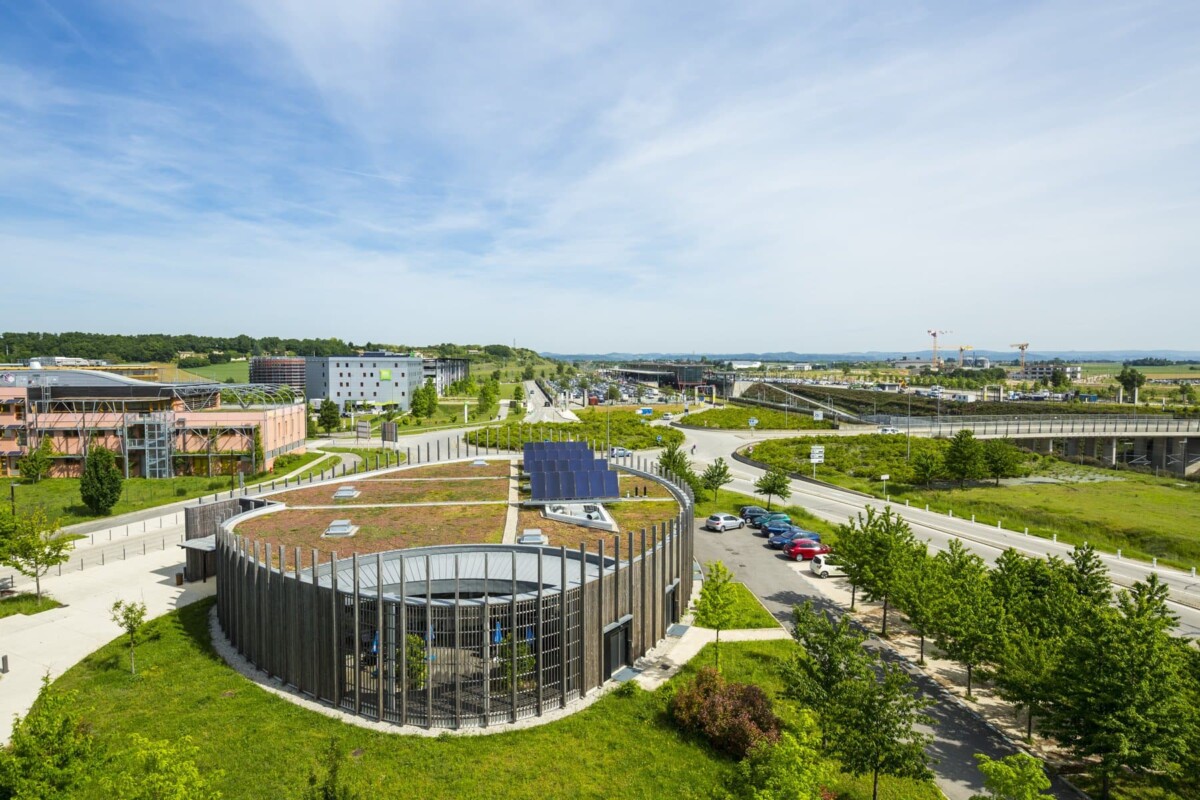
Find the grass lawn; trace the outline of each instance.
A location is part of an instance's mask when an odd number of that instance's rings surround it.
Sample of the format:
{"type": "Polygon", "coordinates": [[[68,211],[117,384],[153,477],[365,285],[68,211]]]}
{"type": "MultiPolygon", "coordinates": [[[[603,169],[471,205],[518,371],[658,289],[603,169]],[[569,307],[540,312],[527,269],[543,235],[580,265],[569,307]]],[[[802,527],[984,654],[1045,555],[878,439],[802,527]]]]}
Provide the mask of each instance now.
{"type": "Polygon", "coordinates": [[[406,480],[396,478],[365,481],[354,484],[359,496],[355,498],[333,500],[333,494],[343,483],[293,490],[275,496],[292,507],[326,505],[365,506],[400,503],[501,501],[508,498],[509,480],[504,478],[487,478],[448,480],[406,480]]]}
{"type": "Polygon", "coordinates": [[[675,518],[679,511],[679,505],[672,500],[666,501],[629,501],[605,503],[605,507],[616,521],[622,532],[639,531],[643,528],[649,529],[652,525],[659,525],[661,534],[662,526],[675,518]]]}
{"type": "Polygon", "coordinates": [[[44,594],[39,601],[35,595],[22,593],[8,597],[0,598],[0,618],[17,615],[17,614],[30,615],[57,608],[62,607],[62,604],[44,594]]]}
{"type": "Polygon", "coordinates": [[[381,469],[389,463],[394,466],[403,463],[406,457],[404,452],[385,448],[361,448],[334,446],[321,447],[322,452],[326,453],[355,455],[367,462],[371,469],[375,468],[376,462],[381,469]]]}
{"type": "MultiPolygon", "coordinates": [[[[196,477],[191,475],[165,479],[130,478],[124,481],[121,499],[111,512],[112,516],[181,501],[230,489],[233,485],[231,476],[196,477]]],[[[49,478],[34,484],[18,484],[16,488],[16,507],[19,512],[37,506],[42,507],[50,518],[56,518],[64,526],[98,518],[80,501],[79,478],[49,478]]],[[[281,476],[320,458],[320,454],[306,453],[277,459],[278,469],[247,482],[248,484],[271,480],[273,476],[281,476]]]]}
{"type": "Polygon", "coordinates": [[[730,583],[736,600],[732,610],[733,618],[725,630],[777,628],[781,624],[768,612],[748,588],[740,582],[730,583]]]}
{"type": "Polygon", "coordinates": [[[186,372],[211,381],[224,382],[229,378],[233,378],[235,383],[249,383],[249,360],[244,361],[231,362],[187,369],[186,372]]]}
{"type": "Polygon", "coordinates": [[[497,477],[507,477],[510,473],[512,463],[508,460],[490,460],[483,466],[475,466],[473,462],[463,461],[415,467],[367,480],[386,480],[398,478],[412,479],[417,478],[497,477]]]}
{"type": "Polygon", "coordinates": [[[758,421],[755,430],[770,430],[783,429],[806,430],[831,429],[834,424],[830,421],[815,421],[810,413],[791,413],[763,407],[728,406],[720,409],[712,409],[695,418],[685,417],[680,420],[681,424],[701,427],[734,430],[750,430],[749,419],[754,418],[758,421]]]}
{"type": "Polygon", "coordinates": [[[482,505],[373,508],[369,507],[338,509],[289,509],[244,521],[235,528],[238,534],[276,545],[285,544],[290,564],[293,546],[300,546],[305,567],[309,564],[311,548],[316,548],[326,560],[330,552],[337,552],[340,558],[354,553],[365,554],[405,548],[444,544],[499,543],[502,539],[506,513],[505,504],[482,505]],[[355,536],[347,538],[322,538],[322,534],[332,520],[347,518],[360,528],[355,536]]]}
{"type": "Polygon", "coordinates": [[[633,496],[640,496],[644,490],[646,497],[653,498],[671,499],[672,496],[668,489],[661,484],[635,475],[621,474],[619,478],[619,493],[621,497],[625,497],[627,492],[633,496]]]}
{"type": "MultiPolygon", "coordinates": [[[[303,709],[258,688],[224,665],[212,650],[208,633],[209,601],[201,601],[147,624],[137,652],[140,673],[135,680],[128,674],[128,651],[120,638],[95,652],[54,683],[55,689],[78,691],[77,704],[110,756],[122,753],[134,732],[159,740],[188,736],[203,745],[197,757],[200,771],[223,770],[217,788],[228,799],[298,796],[327,741],[336,737],[348,754],[342,773],[367,797],[408,796],[426,798],[663,798],[706,798],[733,773],[734,761],[713,752],[704,742],[679,732],[665,715],[666,693],[637,691],[630,697],[607,696],[565,719],[544,726],[485,736],[402,737],[352,726],[303,709]]],[[[789,651],[790,641],[725,643],[722,648],[722,668],[729,679],[761,683],[773,697],[784,688],[776,667],[789,651]]],[[[939,796],[932,785],[885,780],[879,795],[887,800],[935,800],[939,796]]],[[[839,776],[833,786],[842,800],[870,798],[870,780],[839,776]]],[[[687,678],[713,658],[707,648],[681,674],[687,678]]],[[[777,709],[785,719],[796,717],[788,702],[780,702],[777,709]]],[[[77,794],[85,799],[106,797],[98,787],[77,794]]]]}

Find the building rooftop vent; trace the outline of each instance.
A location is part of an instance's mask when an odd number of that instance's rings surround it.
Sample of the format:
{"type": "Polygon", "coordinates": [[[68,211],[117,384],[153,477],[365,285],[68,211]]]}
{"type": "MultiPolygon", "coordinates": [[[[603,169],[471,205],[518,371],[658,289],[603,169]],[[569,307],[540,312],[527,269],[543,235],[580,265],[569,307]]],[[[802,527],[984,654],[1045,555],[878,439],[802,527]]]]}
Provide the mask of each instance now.
{"type": "Polygon", "coordinates": [[[359,528],[353,525],[349,519],[338,519],[332,521],[322,535],[325,538],[343,538],[353,536],[356,534],[359,528]]]}

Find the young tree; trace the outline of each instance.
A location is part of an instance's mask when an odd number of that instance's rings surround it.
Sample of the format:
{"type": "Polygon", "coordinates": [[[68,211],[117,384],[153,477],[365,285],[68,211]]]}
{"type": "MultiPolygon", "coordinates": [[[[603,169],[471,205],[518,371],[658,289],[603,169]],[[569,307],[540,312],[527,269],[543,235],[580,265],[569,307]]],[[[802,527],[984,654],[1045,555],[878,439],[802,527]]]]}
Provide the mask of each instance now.
{"type": "Polygon", "coordinates": [[[207,770],[202,773],[194,762],[199,749],[191,743],[190,737],[185,736],[175,742],[152,740],[135,733],[130,737],[133,748],[132,763],[115,777],[102,779],[110,796],[138,800],[217,800],[223,795],[213,785],[225,774],[220,770],[207,770]]]}
{"type": "Polygon", "coordinates": [[[70,552],[73,548],[73,543],[69,538],[60,536],[58,520],[48,520],[44,511],[38,506],[26,514],[17,514],[9,532],[0,543],[0,563],[13,568],[27,577],[34,579],[37,600],[41,599],[40,580],[50,569],[69,560],[70,552]]]}
{"type": "Polygon", "coordinates": [[[28,483],[37,483],[48,475],[51,467],[53,451],[51,438],[47,436],[42,436],[38,446],[32,449],[23,457],[18,460],[17,466],[22,480],[28,483]]]}
{"type": "Polygon", "coordinates": [[[719,457],[707,467],[700,477],[700,484],[711,493],[714,500],[721,487],[732,482],[733,478],[723,457],[719,457]]]}
{"type": "Polygon", "coordinates": [[[1037,800],[1048,796],[1042,791],[1051,787],[1051,783],[1040,760],[1024,753],[1015,753],[997,761],[982,753],[977,753],[975,756],[984,779],[987,795],[975,795],[970,800],[1037,800]]]}
{"type": "Polygon", "coordinates": [[[937,605],[941,600],[944,584],[940,563],[928,555],[925,546],[918,543],[912,558],[906,560],[902,566],[894,591],[895,603],[907,616],[910,624],[920,636],[919,664],[925,664],[924,654],[926,638],[933,629],[937,605]]]}
{"type": "Polygon", "coordinates": [[[322,401],[320,408],[317,421],[320,427],[328,434],[339,428],[341,420],[338,406],[331,400],[326,399],[322,401]]]}
{"type": "Polygon", "coordinates": [[[147,611],[146,604],[139,602],[128,602],[116,600],[110,608],[110,617],[128,636],[130,651],[131,674],[136,674],[135,661],[135,647],[137,643],[137,634],[139,629],[145,622],[147,611]]]}
{"type": "Polygon", "coordinates": [[[658,458],[659,468],[666,473],[675,475],[690,482],[695,481],[690,460],[679,443],[671,442],[664,447],[658,458]]]}
{"type": "Polygon", "coordinates": [[[8,745],[0,748],[0,798],[46,798],[67,796],[87,779],[98,751],[89,725],[81,720],[74,694],[51,691],[49,675],[42,677],[42,684],[36,701],[24,718],[15,721],[8,745]]]}
{"type": "Polygon", "coordinates": [[[889,604],[901,581],[908,563],[917,559],[924,553],[924,545],[918,543],[907,522],[888,506],[882,514],[873,507],[868,507],[865,515],[861,513],[842,530],[849,527],[853,544],[851,553],[854,560],[855,585],[863,587],[865,599],[873,602],[881,601],[883,605],[881,635],[886,637],[889,604]]]}
{"type": "Polygon", "coordinates": [[[610,384],[607,389],[606,394],[606,399],[612,402],[620,401],[620,388],[615,384],[610,384]]]}
{"type": "Polygon", "coordinates": [[[265,456],[260,428],[257,425],[254,430],[252,443],[254,468],[257,473],[265,472],[265,456]]]}
{"type": "Polygon", "coordinates": [[[121,472],[117,469],[113,452],[104,447],[91,446],[84,463],[83,471],[80,481],[80,493],[83,503],[96,515],[108,515],[120,499],[123,481],[121,472]]]}
{"type": "Polygon", "coordinates": [[[714,561],[707,564],[699,599],[696,606],[695,622],[697,626],[716,630],[715,650],[715,669],[720,670],[719,654],[720,632],[731,624],[733,617],[733,609],[736,602],[736,596],[731,573],[721,561],[714,561]]]}
{"type": "Polygon", "coordinates": [[[754,485],[757,494],[766,496],[768,504],[767,509],[770,510],[772,497],[777,497],[782,501],[786,501],[791,494],[790,485],[790,479],[787,473],[780,469],[773,467],[756,481],[754,485]]]}
{"type": "Polygon", "coordinates": [[[319,432],[318,425],[315,418],[311,403],[310,401],[306,401],[306,438],[316,438],[319,432]]]}
{"type": "Polygon", "coordinates": [[[875,656],[861,646],[867,635],[852,627],[848,616],[843,615],[835,620],[829,613],[816,611],[810,601],[793,608],[793,637],[798,646],[783,667],[787,695],[815,712],[822,721],[823,735],[830,730],[828,718],[835,697],[844,684],[863,681],[870,677],[875,656]]]}
{"type": "Polygon", "coordinates": [[[900,666],[881,662],[878,667],[881,677],[847,682],[834,697],[833,730],[830,748],[845,770],[856,776],[872,774],[872,800],[878,800],[878,781],[880,774],[925,781],[931,775],[925,748],[931,738],[916,731],[914,726],[926,720],[922,710],[929,702],[917,696],[909,678],[900,666]]]}
{"type": "Polygon", "coordinates": [[[951,440],[944,457],[944,467],[949,476],[959,481],[960,488],[964,487],[967,480],[975,480],[984,476],[984,467],[982,447],[980,442],[974,436],[973,432],[968,429],[961,429],[951,440]]]}
{"type": "Polygon", "coordinates": [[[935,451],[922,449],[913,455],[911,462],[911,468],[914,481],[929,488],[934,480],[942,473],[943,466],[941,456],[935,451]]]}
{"type": "Polygon", "coordinates": [[[1128,401],[1136,405],[1138,402],[1138,394],[1141,387],[1146,383],[1147,379],[1146,375],[1135,369],[1125,365],[1116,378],[1118,384],[1122,386],[1127,396],[1132,398],[1128,401]]]}
{"type": "Polygon", "coordinates": [[[523,386],[518,384],[513,388],[512,399],[518,405],[522,404],[525,399],[525,392],[523,386]]]}
{"type": "Polygon", "coordinates": [[[945,579],[942,595],[934,611],[934,634],[939,647],[953,659],[964,665],[967,675],[966,696],[971,697],[973,668],[986,660],[994,650],[996,632],[1002,620],[1002,614],[992,594],[986,565],[980,557],[967,551],[958,539],[950,539],[949,550],[939,552],[936,556],[945,579]]]}
{"type": "Polygon", "coordinates": [[[1070,555],[1071,563],[1069,572],[1070,580],[1076,591],[1077,596],[1087,605],[1095,607],[1107,606],[1112,596],[1112,588],[1106,568],[1091,544],[1084,544],[1073,549],[1070,555]]]}
{"type": "Polygon", "coordinates": [[[1193,681],[1186,674],[1191,657],[1187,643],[1170,635],[1176,619],[1167,606],[1168,591],[1153,572],[1146,582],[1135,583],[1132,591],[1120,591],[1115,608],[1106,605],[1090,608],[1067,635],[1054,698],[1044,721],[1044,727],[1081,760],[1093,762],[1101,780],[1100,800],[1108,800],[1112,777],[1123,768],[1138,772],[1175,772],[1187,751],[1197,712],[1188,702],[1193,681]]]}
{"type": "Polygon", "coordinates": [[[306,789],[302,796],[303,800],[359,800],[363,796],[342,777],[341,770],[344,763],[345,754],[338,740],[331,737],[322,760],[323,776],[315,766],[310,772],[306,789]]]}
{"type": "Polygon", "coordinates": [[[982,460],[987,475],[995,479],[995,484],[999,486],[1000,479],[1014,477],[1019,474],[1021,459],[1020,451],[1008,441],[999,439],[991,439],[984,442],[982,449],[982,460]]]}

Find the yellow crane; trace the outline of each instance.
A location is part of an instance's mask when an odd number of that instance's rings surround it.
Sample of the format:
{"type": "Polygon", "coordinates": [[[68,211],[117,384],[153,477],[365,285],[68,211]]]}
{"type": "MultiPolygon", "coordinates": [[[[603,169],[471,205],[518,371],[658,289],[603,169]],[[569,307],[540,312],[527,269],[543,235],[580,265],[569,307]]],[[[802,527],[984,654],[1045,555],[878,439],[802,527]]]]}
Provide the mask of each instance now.
{"type": "Polygon", "coordinates": [[[939,357],[939,344],[938,339],[939,335],[951,333],[953,331],[929,329],[927,333],[933,337],[933,342],[931,366],[932,370],[936,371],[940,369],[941,363],[939,357]]]}
{"type": "Polygon", "coordinates": [[[1026,360],[1026,352],[1031,345],[1028,343],[1020,343],[1018,344],[1010,344],[1010,347],[1017,348],[1020,352],[1020,372],[1024,377],[1026,360]]]}
{"type": "Polygon", "coordinates": [[[969,350],[973,351],[973,346],[967,345],[960,345],[958,348],[959,353],[958,360],[958,365],[960,369],[964,367],[964,352],[969,350]]]}

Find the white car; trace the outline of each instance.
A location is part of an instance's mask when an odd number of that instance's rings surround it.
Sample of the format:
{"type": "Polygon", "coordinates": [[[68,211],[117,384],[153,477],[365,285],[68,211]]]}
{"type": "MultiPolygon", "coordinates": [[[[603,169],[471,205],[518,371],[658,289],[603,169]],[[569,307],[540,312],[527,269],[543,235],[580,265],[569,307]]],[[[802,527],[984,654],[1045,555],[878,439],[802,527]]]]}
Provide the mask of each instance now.
{"type": "Polygon", "coordinates": [[[726,530],[742,528],[746,525],[745,521],[738,517],[730,514],[713,514],[707,518],[705,525],[706,528],[713,531],[722,532],[726,530]]]}
{"type": "Polygon", "coordinates": [[[892,427],[887,426],[879,428],[879,434],[900,434],[901,430],[896,427],[892,427]]]}
{"type": "Polygon", "coordinates": [[[831,554],[815,555],[810,562],[810,571],[817,576],[821,578],[836,577],[844,577],[845,574],[841,566],[831,554]]]}

